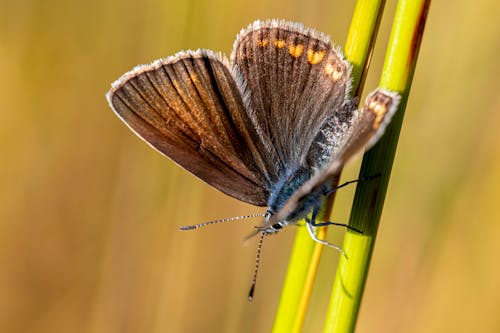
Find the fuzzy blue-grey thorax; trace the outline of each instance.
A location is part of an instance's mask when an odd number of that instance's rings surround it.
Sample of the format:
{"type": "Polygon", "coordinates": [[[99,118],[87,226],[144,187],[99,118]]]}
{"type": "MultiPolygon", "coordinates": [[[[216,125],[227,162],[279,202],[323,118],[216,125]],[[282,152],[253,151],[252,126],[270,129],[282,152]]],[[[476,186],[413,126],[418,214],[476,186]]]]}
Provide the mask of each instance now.
{"type": "MultiPolygon", "coordinates": [[[[311,176],[311,170],[308,168],[302,167],[292,172],[285,173],[279,180],[272,189],[268,202],[268,214],[271,215],[280,210],[281,208],[294,192],[304,184],[311,176]]],[[[328,190],[328,186],[325,185],[309,195],[300,202],[292,213],[288,215],[285,219],[263,230],[266,233],[274,233],[290,223],[296,222],[304,218],[315,209],[319,209],[322,200],[324,195],[328,190]]]]}

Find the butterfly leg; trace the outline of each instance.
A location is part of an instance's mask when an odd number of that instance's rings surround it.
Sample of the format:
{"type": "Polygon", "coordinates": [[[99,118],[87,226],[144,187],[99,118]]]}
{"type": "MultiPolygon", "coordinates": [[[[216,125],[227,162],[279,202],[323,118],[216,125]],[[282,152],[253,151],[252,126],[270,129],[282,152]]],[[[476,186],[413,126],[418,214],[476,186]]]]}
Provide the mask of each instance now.
{"type": "Polygon", "coordinates": [[[319,227],[333,225],[344,227],[350,230],[355,231],[359,233],[362,233],[362,231],[345,224],[329,221],[321,222],[317,222],[317,216],[319,209],[319,207],[315,207],[312,213],[311,220],[305,219],[314,227],[319,227]]]}
{"type": "Polygon", "coordinates": [[[323,226],[334,225],[344,227],[348,229],[359,233],[363,233],[361,230],[357,229],[346,224],[329,221],[321,222],[314,222],[314,220],[311,222],[314,227],[319,227],[323,226]]]}
{"type": "Polygon", "coordinates": [[[334,192],[335,192],[339,189],[354,183],[365,181],[369,181],[370,180],[375,179],[381,176],[381,174],[379,173],[377,174],[372,176],[362,177],[361,178],[345,182],[340,185],[336,186],[335,187],[324,192],[325,197],[326,196],[329,195],[334,192]]]}
{"type": "Polygon", "coordinates": [[[336,245],[330,243],[324,240],[317,238],[316,234],[315,234],[313,225],[312,225],[308,219],[306,221],[306,225],[308,229],[310,236],[313,240],[319,243],[330,247],[338,251],[343,255],[347,257],[346,253],[342,250],[342,248],[336,245]]]}
{"type": "Polygon", "coordinates": [[[307,218],[305,219],[306,221],[306,225],[311,238],[315,241],[319,243],[330,247],[338,251],[342,254],[347,257],[347,256],[340,246],[338,246],[330,243],[324,240],[319,239],[316,235],[314,230],[316,222],[315,223],[316,219],[319,209],[319,207],[315,207],[312,212],[312,214],[311,219],[307,218]]]}

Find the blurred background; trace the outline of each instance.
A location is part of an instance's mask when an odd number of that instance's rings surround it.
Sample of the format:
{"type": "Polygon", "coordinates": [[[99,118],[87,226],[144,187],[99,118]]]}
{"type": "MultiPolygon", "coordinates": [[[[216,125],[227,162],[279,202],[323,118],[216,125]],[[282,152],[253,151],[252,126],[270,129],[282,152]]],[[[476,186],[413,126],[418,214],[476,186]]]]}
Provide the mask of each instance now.
{"type": "MultiPolygon", "coordinates": [[[[353,1],[298,0],[294,1],[166,0],[0,1],[0,264],[0,332],[269,332],[278,302],[294,234],[294,227],[266,240],[254,304],[245,299],[253,273],[256,240],[244,245],[242,240],[259,220],[213,226],[196,232],[180,232],[177,226],[263,211],[220,194],[152,150],[128,130],[111,111],[104,97],[112,82],[138,63],[146,63],[184,49],[209,48],[229,54],[236,34],[254,20],[277,17],[301,22],[331,35],[334,42],[343,46],[354,7],[353,1]]],[[[433,1],[423,41],[358,324],[357,332],[500,332],[500,130],[499,60],[500,56],[499,6],[497,0],[467,1],[433,1]]],[[[304,332],[321,331],[339,253],[325,250],[304,332]]],[[[364,93],[377,86],[396,1],[388,1],[364,93]]],[[[347,222],[354,188],[340,191],[332,219],[347,222]]],[[[329,241],[341,245],[344,230],[335,227],[329,231],[329,241]]],[[[359,160],[344,170],[343,179],[356,179],[359,160]]]]}

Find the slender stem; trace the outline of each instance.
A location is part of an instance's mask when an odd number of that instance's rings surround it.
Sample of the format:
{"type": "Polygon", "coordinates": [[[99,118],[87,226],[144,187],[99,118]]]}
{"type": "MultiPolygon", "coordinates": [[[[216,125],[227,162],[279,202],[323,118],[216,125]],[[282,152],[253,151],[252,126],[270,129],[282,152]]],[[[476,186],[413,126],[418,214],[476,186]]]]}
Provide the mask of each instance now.
{"type": "MultiPolygon", "coordinates": [[[[312,240],[306,227],[302,224],[297,231],[281,296],[280,301],[274,323],[273,332],[278,333],[284,332],[291,333],[297,333],[301,331],[306,316],[307,310],[323,247],[323,245],[312,240]]],[[[320,213],[318,218],[322,219],[326,216],[330,216],[332,206],[328,203],[320,213]]],[[[316,234],[319,239],[326,239],[327,227],[319,227],[316,234]]],[[[334,202],[335,192],[330,197],[328,201],[334,202]]],[[[335,178],[334,184],[338,184],[338,178],[335,178]]]]}
{"type": "MultiPolygon", "coordinates": [[[[274,323],[273,333],[281,333],[300,332],[304,322],[323,246],[311,240],[306,228],[301,227],[297,232],[289,263],[288,269],[274,323]]],[[[355,9],[345,50],[346,58],[353,64],[353,81],[351,94],[358,96],[361,92],[362,86],[367,69],[385,0],[359,0],[355,9]]],[[[332,194],[326,204],[319,218],[329,217],[330,215],[335,195],[332,194]]],[[[317,233],[318,238],[322,239],[326,237],[326,227],[320,227],[317,233]]],[[[338,177],[334,183],[338,184],[338,177]]]]}
{"type": "Polygon", "coordinates": [[[344,249],[349,259],[341,257],[337,271],[324,330],[325,333],[353,332],[355,327],[375,240],[400,131],[409,92],[429,6],[431,0],[400,0],[397,6],[388,49],[381,79],[380,87],[399,92],[402,98],[399,108],[393,120],[382,139],[365,155],[361,166],[360,177],[364,177],[381,173],[377,181],[363,182],[357,186],[349,223],[354,228],[363,230],[363,234],[347,231],[344,241],[344,249]]]}
{"type": "Polygon", "coordinates": [[[355,9],[348,34],[345,47],[345,56],[353,66],[352,79],[353,79],[351,96],[358,97],[361,95],[371,58],[375,41],[385,4],[385,0],[358,0],[355,9]]]}
{"type": "MultiPolygon", "coordinates": [[[[306,228],[302,224],[297,231],[282,292],[282,293],[273,328],[273,333],[282,332],[300,332],[304,321],[309,299],[314,281],[316,265],[310,265],[315,262],[314,259],[319,260],[321,253],[321,249],[317,247],[312,240],[306,228]],[[313,267],[311,272],[311,266],[313,267]]],[[[318,236],[326,237],[326,228],[322,227],[318,236]]]]}

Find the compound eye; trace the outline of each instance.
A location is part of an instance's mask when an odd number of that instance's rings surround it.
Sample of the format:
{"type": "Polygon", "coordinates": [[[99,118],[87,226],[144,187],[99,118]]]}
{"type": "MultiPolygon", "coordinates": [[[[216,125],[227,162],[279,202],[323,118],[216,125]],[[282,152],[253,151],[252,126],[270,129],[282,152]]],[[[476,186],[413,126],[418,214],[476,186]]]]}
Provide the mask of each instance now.
{"type": "Polygon", "coordinates": [[[273,223],[272,228],[276,230],[280,230],[282,228],[281,224],[277,223],[275,224],[274,225],[273,223]]]}

